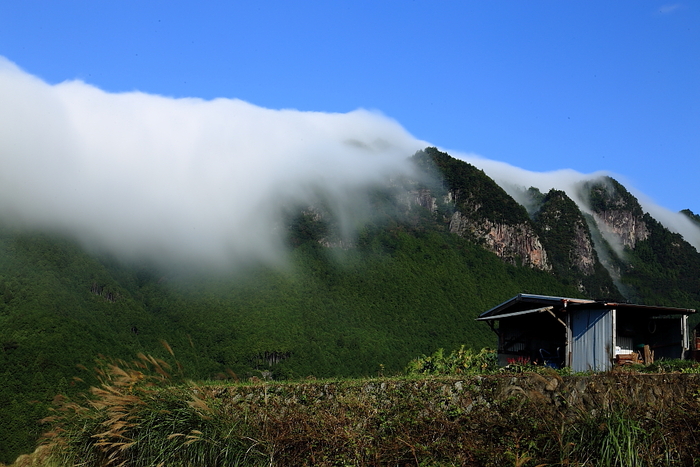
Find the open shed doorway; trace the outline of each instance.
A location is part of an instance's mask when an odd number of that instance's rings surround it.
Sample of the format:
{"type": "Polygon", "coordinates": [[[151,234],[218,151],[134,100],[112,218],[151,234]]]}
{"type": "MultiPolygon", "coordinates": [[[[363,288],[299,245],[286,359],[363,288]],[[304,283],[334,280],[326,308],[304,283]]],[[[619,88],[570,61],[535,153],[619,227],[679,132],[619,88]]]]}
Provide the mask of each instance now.
{"type": "Polygon", "coordinates": [[[514,317],[510,319],[500,321],[498,329],[499,341],[499,365],[503,366],[513,363],[533,363],[560,369],[564,364],[566,345],[566,327],[558,320],[548,313],[538,313],[514,317]]]}
{"type": "Polygon", "coordinates": [[[641,352],[647,344],[653,353],[653,360],[683,359],[685,351],[689,348],[689,341],[687,333],[687,315],[662,315],[647,313],[641,313],[637,310],[618,308],[616,315],[616,354],[623,354],[641,352]]]}

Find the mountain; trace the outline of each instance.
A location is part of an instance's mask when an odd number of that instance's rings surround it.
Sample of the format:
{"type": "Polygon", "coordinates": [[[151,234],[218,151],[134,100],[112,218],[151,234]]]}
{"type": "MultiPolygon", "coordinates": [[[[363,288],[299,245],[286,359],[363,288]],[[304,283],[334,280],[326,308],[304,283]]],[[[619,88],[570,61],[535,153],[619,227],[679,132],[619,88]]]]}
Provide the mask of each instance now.
{"type": "Polygon", "coordinates": [[[55,393],[75,393],[91,383],[90,373],[77,367],[89,367],[99,354],[131,360],[140,352],[164,359],[172,348],[186,378],[263,378],[346,377],[400,372],[412,358],[444,348],[495,346],[495,337],[488,327],[473,320],[480,313],[520,292],[609,299],[694,308],[700,306],[700,255],[690,244],[652,218],[623,186],[609,177],[582,183],[574,199],[562,191],[522,187],[530,202],[520,205],[480,169],[431,147],[410,156],[415,175],[394,177],[366,191],[370,215],[351,233],[328,203],[291,207],[281,220],[289,248],[288,262],[280,267],[252,263],[227,272],[193,271],[135,262],[87,252],[70,239],[46,232],[24,231],[0,224],[0,415],[0,463],[30,449],[42,428],[35,421],[45,416],[55,393]]]}
{"type": "Polygon", "coordinates": [[[681,212],[700,226],[700,215],[694,213],[690,210],[689,209],[685,209],[681,211],[681,212]]]}

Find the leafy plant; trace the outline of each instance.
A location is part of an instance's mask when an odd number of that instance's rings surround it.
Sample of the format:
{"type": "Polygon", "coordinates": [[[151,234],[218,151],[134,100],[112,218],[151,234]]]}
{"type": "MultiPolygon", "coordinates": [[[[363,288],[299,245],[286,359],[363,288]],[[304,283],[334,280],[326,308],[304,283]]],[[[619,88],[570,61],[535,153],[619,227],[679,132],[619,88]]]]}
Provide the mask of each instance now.
{"type": "Polygon", "coordinates": [[[498,370],[497,353],[493,350],[484,347],[478,353],[462,345],[459,350],[453,351],[449,354],[445,355],[444,349],[438,349],[435,353],[430,356],[425,356],[412,360],[408,365],[406,370],[409,375],[419,375],[423,374],[440,375],[471,375],[492,373],[498,370]]]}

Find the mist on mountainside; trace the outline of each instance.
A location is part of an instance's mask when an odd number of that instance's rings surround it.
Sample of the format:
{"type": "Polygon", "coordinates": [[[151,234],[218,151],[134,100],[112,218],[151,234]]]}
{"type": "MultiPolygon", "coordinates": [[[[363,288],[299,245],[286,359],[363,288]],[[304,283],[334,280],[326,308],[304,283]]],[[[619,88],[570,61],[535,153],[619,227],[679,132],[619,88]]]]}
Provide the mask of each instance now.
{"type": "MultiPolygon", "coordinates": [[[[397,178],[415,176],[407,158],[428,144],[411,136],[398,123],[378,113],[360,110],[342,114],[265,109],[236,99],[178,99],[136,92],[111,94],[77,80],[49,85],[0,57],[0,210],[0,222],[20,228],[58,233],[77,239],[87,248],[128,259],[145,259],[157,262],[224,267],[252,262],[280,264],[288,254],[285,237],[290,215],[315,204],[332,213],[340,233],[351,240],[357,233],[356,228],[373,217],[367,193],[374,187],[390,184],[397,178]]],[[[457,156],[482,169],[523,206],[528,203],[522,191],[534,185],[544,194],[553,187],[567,193],[585,214],[591,211],[576,189],[586,181],[604,176],[603,172],[586,175],[570,170],[536,173],[472,155],[457,156]]],[[[696,249],[700,247],[700,227],[683,214],[671,213],[637,193],[645,209],[673,231],[681,233],[696,249]]]]}
{"type": "Polygon", "coordinates": [[[367,187],[410,169],[406,157],[425,145],[407,133],[400,125],[376,112],[358,110],[344,114],[264,109],[236,99],[177,99],[135,92],[112,94],[76,80],[51,86],[3,59],[0,63],[0,188],[0,219],[15,226],[60,232],[80,239],[84,245],[124,257],[195,262],[221,266],[249,260],[279,262],[284,254],[281,216],[285,210],[311,204],[321,197],[347,229],[368,214],[362,194],[367,187]]]}

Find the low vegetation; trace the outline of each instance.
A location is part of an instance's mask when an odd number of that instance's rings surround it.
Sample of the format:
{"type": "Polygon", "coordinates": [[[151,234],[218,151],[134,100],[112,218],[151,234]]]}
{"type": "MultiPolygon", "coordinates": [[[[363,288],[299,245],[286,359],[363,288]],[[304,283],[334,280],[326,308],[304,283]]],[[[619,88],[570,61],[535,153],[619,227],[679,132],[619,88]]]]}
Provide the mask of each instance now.
{"type": "Polygon", "coordinates": [[[437,350],[433,355],[420,357],[411,361],[406,370],[409,375],[449,375],[453,376],[466,375],[474,375],[493,374],[502,370],[498,365],[497,354],[494,350],[484,348],[478,352],[466,347],[462,345],[459,350],[453,351],[448,354],[442,348],[437,350]]]}
{"type": "MultiPolygon", "coordinates": [[[[700,456],[697,428],[700,422],[700,376],[689,374],[642,375],[633,369],[607,374],[563,376],[551,369],[528,365],[503,369],[494,367],[492,350],[476,352],[463,348],[447,354],[442,351],[411,361],[407,376],[344,380],[311,380],[288,383],[265,382],[257,379],[243,383],[195,384],[184,379],[180,365],[142,354],[133,363],[100,358],[93,371],[96,384],[80,397],[56,397],[52,415],[44,420],[46,433],[36,453],[20,457],[13,467],[114,466],[381,466],[543,466],[547,465],[644,466],[693,465],[700,456]]],[[[670,364],[666,370],[678,369],[681,364],[670,364]]],[[[698,367],[687,363],[680,370],[698,367]]]]}

